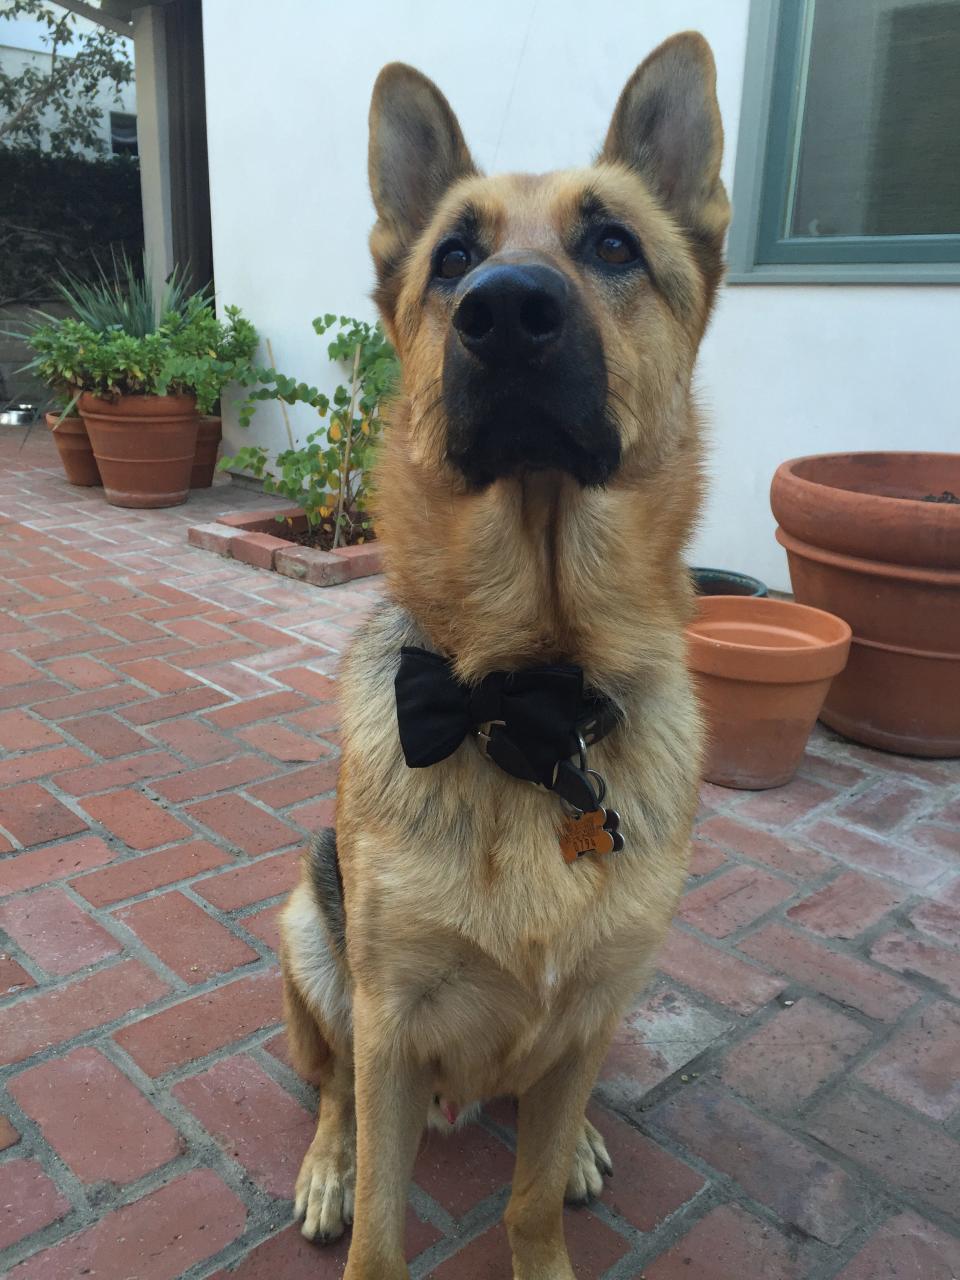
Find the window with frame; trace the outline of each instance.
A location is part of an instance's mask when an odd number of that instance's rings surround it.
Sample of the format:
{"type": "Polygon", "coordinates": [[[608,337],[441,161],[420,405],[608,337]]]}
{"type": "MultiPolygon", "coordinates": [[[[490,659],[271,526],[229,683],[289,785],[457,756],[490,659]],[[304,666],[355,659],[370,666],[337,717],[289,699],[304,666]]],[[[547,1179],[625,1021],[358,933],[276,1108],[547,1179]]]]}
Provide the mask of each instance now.
{"type": "Polygon", "coordinates": [[[960,280],[960,0],[753,0],[730,243],[731,279],[960,280]]]}

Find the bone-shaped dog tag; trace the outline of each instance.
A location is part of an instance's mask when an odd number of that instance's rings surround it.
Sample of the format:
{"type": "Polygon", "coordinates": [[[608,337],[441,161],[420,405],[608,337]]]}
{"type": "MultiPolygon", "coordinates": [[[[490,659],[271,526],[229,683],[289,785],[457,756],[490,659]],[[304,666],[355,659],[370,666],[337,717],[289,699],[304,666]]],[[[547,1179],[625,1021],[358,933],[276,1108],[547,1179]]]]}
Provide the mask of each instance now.
{"type": "Polygon", "coordinates": [[[623,837],[619,830],[619,816],[615,811],[600,807],[577,816],[566,817],[560,831],[560,847],[565,863],[570,864],[588,853],[603,855],[618,851],[624,847],[623,837]]]}

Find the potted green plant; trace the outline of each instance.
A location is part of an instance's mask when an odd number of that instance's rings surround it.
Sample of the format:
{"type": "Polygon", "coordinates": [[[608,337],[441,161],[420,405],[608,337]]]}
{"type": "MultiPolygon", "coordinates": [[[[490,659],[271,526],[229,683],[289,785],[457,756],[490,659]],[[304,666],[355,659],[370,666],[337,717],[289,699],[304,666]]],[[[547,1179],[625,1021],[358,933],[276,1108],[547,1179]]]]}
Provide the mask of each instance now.
{"type": "Polygon", "coordinates": [[[181,504],[188,495],[196,454],[200,414],[210,413],[228,381],[249,379],[257,333],[236,308],[228,307],[220,320],[206,292],[188,293],[178,272],[156,296],[146,278],[137,275],[125,257],[112,280],[104,274],[93,285],[67,276],[59,291],[74,313],[63,318],[41,315],[23,335],[36,354],[30,366],[51,385],[69,394],[84,420],[103,480],[107,500],[117,506],[162,507],[181,504]]]}
{"type": "Polygon", "coordinates": [[[253,325],[236,306],[226,306],[216,349],[220,378],[216,400],[211,413],[200,413],[196,447],[190,482],[191,489],[212,487],[222,436],[222,419],[219,412],[221,394],[229,384],[236,383],[246,386],[256,381],[256,369],[252,361],[260,338],[253,325]]]}
{"type": "Polygon", "coordinates": [[[84,421],[76,411],[75,403],[71,400],[65,407],[45,413],[45,420],[52,433],[68,482],[76,486],[90,487],[103,485],[84,421]]]}
{"type": "Polygon", "coordinates": [[[239,410],[241,424],[248,427],[259,401],[275,400],[285,405],[307,404],[326,422],[297,446],[287,421],[289,446],[272,460],[262,445],[243,446],[235,455],[221,459],[219,467],[248,471],[263,481],[265,492],[281,494],[299,506],[306,516],[307,528],[301,540],[325,550],[361,544],[376,536],[368,510],[368,475],[382,424],[382,410],[399,378],[399,361],[379,322],[373,325],[348,317],[328,314],[312,322],[318,336],[337,329],[327,347],[330,358],[349,370],[348,382],[337,386],[331,397],[272,368],[256,370],[252,379],[257,383],[239,410]]]}

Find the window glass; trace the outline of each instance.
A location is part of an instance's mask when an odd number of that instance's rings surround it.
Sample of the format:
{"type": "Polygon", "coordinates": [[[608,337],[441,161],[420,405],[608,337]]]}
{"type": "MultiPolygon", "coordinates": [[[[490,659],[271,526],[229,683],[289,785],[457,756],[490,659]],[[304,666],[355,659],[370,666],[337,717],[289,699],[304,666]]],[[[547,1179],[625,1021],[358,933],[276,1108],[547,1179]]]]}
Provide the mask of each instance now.
{"type": "Polygon", "coordinates": [[[113,154],[123,154],[138,155],[136,115],[111,111],[110,116],[111,146],[113,154]]]}
{"type": "Polygon", "coordinates": [[[799,127],[794,171],[786,211],[786,233],[793,237],[930,235],[960,233],[960,3],[918,3],[907,0],[818,0],[810,7],[801,37],[806,47],[797,88],[800,96],[799,127]]]}

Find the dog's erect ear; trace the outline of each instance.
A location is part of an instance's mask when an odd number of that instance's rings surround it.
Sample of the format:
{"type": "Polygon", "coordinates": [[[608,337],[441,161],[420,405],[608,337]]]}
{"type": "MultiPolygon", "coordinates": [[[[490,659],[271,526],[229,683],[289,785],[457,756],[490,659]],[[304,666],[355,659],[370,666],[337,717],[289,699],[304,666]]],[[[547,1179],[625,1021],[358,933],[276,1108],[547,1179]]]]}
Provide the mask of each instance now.
{"type": "Polygon", "coordinates": [[[716,69],[709,45],[698,32],[686,32],[673,36],[653,51],[631,76],[618,101],[600,157],[602,161],[624,163],[637,171],[682,225],[710,239],[722,239],[730,209],[719,175],[723,143],[722,125],[716,95],[716,69]]]}
{"type": "Polygon", "coordinates": [[[399,62],[386,65],[377,78],[371,102],[368,168],[370,187],[378,218],[370,241],[382,285],[384,277],[426,224],[441,197],[453,182],[476,171],[456,118],[447,101],[435,84],[415,69],[399,62]]]}

